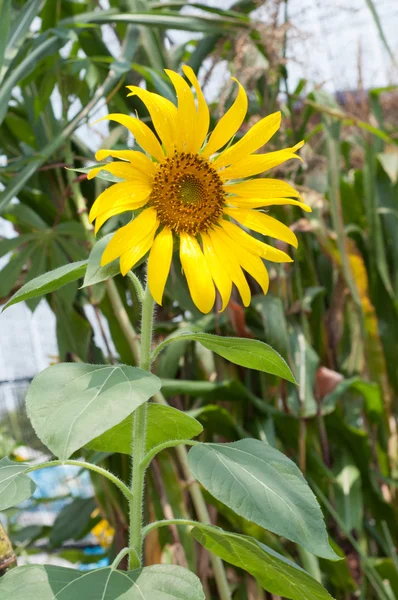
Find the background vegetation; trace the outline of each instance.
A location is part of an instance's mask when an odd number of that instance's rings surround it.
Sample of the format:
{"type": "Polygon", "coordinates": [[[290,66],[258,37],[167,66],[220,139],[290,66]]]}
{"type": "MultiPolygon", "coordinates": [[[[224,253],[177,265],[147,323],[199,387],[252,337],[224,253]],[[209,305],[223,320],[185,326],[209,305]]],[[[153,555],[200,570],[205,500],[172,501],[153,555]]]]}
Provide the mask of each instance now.
{"type": "MultiPolygon", "coordinates": [[[[398,388],[398,173],[397,124],[389,107],[392,89],[377,89],[361,93],[359,103],[346,96],[343,107],[323,91],[310,90],[303,80],[292,94],[288,92],[285,38],[280,29],[258,23],[250,15],[259,3],[240,0],[228,12],[194,3],[199,9],[197,17],[180,11],[185,2],[110,1],[110,11],[101,11],[96,1],[0,0],[0,154],[6,157],[0,170],[0,216],[13,224],[17,237],[0,240],[0,257],[10,253],[9,260],[0,273],[0,302],[5,302],[24,282],[68,262],[86,259],[95,241],[86,213],[106,181],[87,182],[85,174],[66,170],[83,168],[95,158],[91,139],[76,135],[77,128],[108,112],[136,113],[149,123],[149,117],[139,99],[126,99],[124,85],[145,81],[148,88],[173,99],[173,92],[161,69],[190,64],[196,72],[206,60],[210,71],[222,60],[227,61],[231,73],[244,83],[250,98],[248,119],[240,134],[259,118],[280,108],[284,115],[282,131],[269,143],[269,149],[291,146],[303,139],[307,142],[301,154],[305,162],[278,169],[274,176],[293,181],[314,211],[304,215],[295,207],[272,208],[272,213],[292,227],[300,239],[292,264],[271,267],[271,292],[264,298],[252,281],[254,301],[244,310],[236,296],[225,312],[201,316],[190,301],[176,256],[165,304],[158,311],[155,335],[160,339],[179,327],[264,340],[278,350],[290,364],[301,386],[297,388],[274,377],[236,367],[187,341],[170,345],[154,367],[172,404],[191,413],[205,425],[204,440],[232,441],[248,436],[269,442],[298,463],[321,503],[333,542],[346,556],[344,561],[331,564],[247,522],[207,495],[213,522],[252,535],[302,565],[337,598],[398,598],[397,503],[398,465],[396,415],[398,388]],[[180,45],[169,42],[168,28],[203,34],[180,45]],[[113,56],[114,38],[120,42],[121,56],[113,56]]],[[[120,276],[89,289],[70,284],[45,298],[56,316],[59,360],[135,364],[137,314],[134,287],[120,276]],[[106,355],[95,345],[86,305],[108,320],[110,334],[103,330],[106,355]]],[[[105,519],[116,532],[105,552],[112,556],[125,545],[126,513],[123,497],[105,481],[93,477],[95,498],[71,502],[59,515],[55,528],[30,530],[10,526],[10,537],[18,551],[33,551],[35,542],[49,538],[52,551],[71,560],[82,560],[82,553],[61,548],[66,539],[79,539],[99,522],[109,535],[105,519]]],[[[174,451],[164,452],[152,463],[146,504],[147,518],[195,516],[187,480],[174,451]]],[[[210,598],[217,596],[207,554],[174,526],[148,537],[146,563],[165,561],[196,568],[210,598]]],[[[268,598],[248,575],[229,567],[228,574],[235,587],[235,600],[268,598]]],[[[129,457],[82,451],[124,478],[129,457]]],[[[122,127],[111,125],[101,147],[132,147],[122,127]]],[[[225,80],[220,98],[211,107],[213,119],[219,118],[234,96],[231,81],[225,80]]],[[[112,232],[118,222],[129,218],[122,215],[103,228],[102,235],[112,232]]],[[[8,432],[0,432],[0,447],[9,452],[8,432]]],[[[37,307],[38,299],[28,301],[31,311],[37,307]]]]}

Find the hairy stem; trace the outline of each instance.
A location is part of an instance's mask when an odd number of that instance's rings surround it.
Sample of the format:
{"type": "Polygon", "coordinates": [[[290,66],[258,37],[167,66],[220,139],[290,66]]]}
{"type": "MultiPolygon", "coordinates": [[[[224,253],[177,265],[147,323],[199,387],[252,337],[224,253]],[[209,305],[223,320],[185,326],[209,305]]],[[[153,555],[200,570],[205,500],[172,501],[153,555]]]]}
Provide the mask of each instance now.
{"type": "MultiPolygon", "coordinates": [[[[129,344],[134,359],[138,362],[139,350],[138,336],[128,317],[127,313],[122,303],[113,280],[108,280],[107,286],[111,301],[121,328],[129,344]]],[[[210,558],[216,582],[220,600],[231,600],[231,595],[223,563],[220,558],[210,553],[210,558]]],[[[203,524],[211,524],[210,516],[198,482],[193,482],[189,487],[189,491],[199,521],[203,524]]],[[[186,447],[182,446],[177,446],[176,451],[185,478],[188,482],[191,478],[191,476],[188,464],[186,447]]],[[[163,405],[168,406],[168,402],[160,391],[154,397],[154,401],[163,405]]]]}
{"type": "MultiPolygon", "coordinates": [[[[132,498],[129,504],[130,512],[130,548],[134,550],[134,553],[130,553],[130,569],[141,567],[142,562],[143,540],[143,509],[145,474],[145,467],[142,462],[145,455],[147,420],[147,403],[143,403],[134,413],[134,421],[132,445],[132,484],[131,486],[132,498]]],[[[142,302],[142,317],[140,358],[139,365],[143,370],[150,371],[151,365],[151,348],[153,321],[154,301],[147,285],[142,302]]]]}

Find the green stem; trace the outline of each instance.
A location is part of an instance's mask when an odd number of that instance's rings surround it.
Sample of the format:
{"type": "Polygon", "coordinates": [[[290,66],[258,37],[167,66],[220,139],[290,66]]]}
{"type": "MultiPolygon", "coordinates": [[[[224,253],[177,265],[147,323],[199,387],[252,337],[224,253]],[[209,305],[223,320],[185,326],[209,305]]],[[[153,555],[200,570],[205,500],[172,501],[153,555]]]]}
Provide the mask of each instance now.
{"type": "Polygon", "coordinates": [[[200,522],[188,519],[176,518],[178,519],[162,520],[156,521],[151,523],[144,527],[143,532],[144,537],[154,530],[159,528],[168,526],[173,525],[184,525],[193,527],[197,526],[203,528],[203,526],[200,522]]]}
{"type": "Polygon", "coordinates": [[[119,488],[128,499],[132,499],[132,494],[129,488],[117,477],[107,470],[91,463],[75,460],[56,460],[52,461],[49,461],[35,465],[29,466],[24,472],[25,474],[44,468],[68,465],[76,466],[93,471],[107,478],[119,488]]]}
{"type": "Polygon", "coordinates": [[[117,555],[113,561],[111,565],[111,570],[115,570],[117,569],[119,564],[124,557],[128,554],[135,554],[134,550],[130,548],[123,548],[117,555]]]}
{"type": "MultiPolygon", "coordinates": [[[[130,321],[126,311],[117,293],[115,284],[112,279],[106,282],[110,297],[115,313],[125,337],[129,344],[134,359],[137,360],[139,353],[139,344],[135,330],[130,321]]],[[[220,600],[231,600],[231,595],[225,571],[222,560],[213,554],[209,554],[212,565],[220,600]]],[[[189,492],[199,520],[202,524],[211,524],[209,513],[198,482],[193,482],[189,487],[189,492]]],[[[187,481],[192,480],[187,458],[187,452],[185,446],[177,446],[176,452],[183,471],[184,476],[187,481]]],[[[168,406],[168,403],[162,393],[158,392],[153,398],[156,403],[168,406]]],[[[264,410],[264,404],[258,400],[259,407],[264,410]]]]}
{"type": "MultiPolygon", "coordinates": [[[[210,553],[210,560],[212,565],[220,600],[231,600],[231,594],[224,567],[222,560],[214,554],[210,553]]],[[[196,513],[199,520],[202,525],[211,525],[210,516],[199,484],[194,480],[189,487],[189,490],[196,513]]],[[[188,454],[185,446],[177,446],[176,452],[186,481],[191,481],[192,477],[188,462],[188,454]]],[[[155,402],[168,406],[168,404],[162,393],[158,392],[154,397],[155,402]]]]}
{"type": "Polygon", "coordinates": [[[141,463],[141,468],[146,469],[149,465],[154,457],[160,452],[165,449],[175,447],[182,445],[189,445],[191,446],[199,444],[199,442],[192,440],[182,439],[184,440],[170,440],[156,446],[147,453],[144,457],[141,463]]]}
{"type": "MultiPolygon", "coordinates": [[[[131,487],[132,497],[129,504],[130,514],[130,548],[134,550],[134,554],[130,553],[130,569],[139,568],[142,563],[143,539],[143,510],[144,490],[145,468],[142,464],[145,455],[146,443],[147,415],[147,403],[145,402],[134,412],[134,422],[132,446],[132,483],[131,487]]],[[[144,293],[142,305],[141,345],[139,367],[144,370],[150,371],[151,365],[151,348],[153,324],[154,301],[150,293],[148,284],[144,293]]]]}
{"type": "Polygon", "coordinates": [[[131,271],[130,270],[127,274],[128,277],[132,283],[135,289],[139,302],[143,302],[144,297],[144,293],[145,293],[142,285],[138,277],[131,271]]]}

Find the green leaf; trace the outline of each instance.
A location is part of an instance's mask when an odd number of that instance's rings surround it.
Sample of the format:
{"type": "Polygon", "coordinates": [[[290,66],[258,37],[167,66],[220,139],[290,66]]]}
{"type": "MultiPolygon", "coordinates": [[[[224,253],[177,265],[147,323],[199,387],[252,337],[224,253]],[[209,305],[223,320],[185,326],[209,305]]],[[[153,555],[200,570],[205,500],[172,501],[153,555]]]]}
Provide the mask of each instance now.
{"type": "MultiPolygon", "coordinates": [[[[50,139],[46,145],[40,148],[40,152],[35,157],[30,159],[28,163],[10,182],[4,191],[0,192],[0,214],[10,205],[12,200],[24,187],[26,183],[33,175],[37,173],[38,168],[48,160],[56,151],[71,135],[83,117],[99,103],[103,101],[103,97],[107,95],[119,81],[120,75],[116,70],[114,65],[114,69],[110,73],[104,83],[93,96],[89,103],[83,106],[75,116],[65,126],[62,131],[50,139]]],[[[125,54],[130,56],[130,50],[128,45],[125,50],[125,54]]]]}
{"type": "Polygon", "coordinates": [[[13,68],[8,69],[0,90],[0,123],[2,122],[7,112],[8,102],[13,89],[21,80],[31,73],[41,59],[54,53],[65,44],[68,40],[66,36],[54,35],[51,36],[43,35],[38,43],[37,42],[31,50],[21,62],[13,68]]]}
{"type": "Polygon", "coordinates": [[[109,567],[95,570],[87,573],[63,567],[45,565],[27,565],[10,570],[0,581],[0,594],[2,598],[11,598],[15,600],[55,600],[84,600],[117,600],[206,600],[199,578],[191,572],[181,567],[172,565],[155,565],[129,572],[113,570],[109,567]]]}
{"type": "MultiPolygon", "coordinates": [[[[12,25],[10,35],[8,40],[5,54],[6,62],[12,59],[24,41],[25,37],[29,30],[31,23],[39,11],[43,0],[31,0],[25,3],[19,12],[12,25]]],[[[3,18],[3,11],[2,14],[2,20],[3,18]]]]}
{"type": "Polygon", "coordinates": [[[226,30],[233,28],[248,28],[248,23],[244,21],[226,17],[221,18],[214,15],[212,17],[206,16],[182,15],[177,12],[173,12],[156,14],[152,12],[144,13],[117,13],[109,11],[85,13],[64,19],[58,23],[61,26],[72,24],[78,25],[86,23],[96,23],[100,24],[111,23],[126,23],[151,27],[169,28],[179,30],[204,32],[226,30]]]}
{"type": "Polygon", "coordinates": [[[104,267],[100,267],[100,261],[103,253],[110,240],[111,240],[114,234],[113,232],[105,236],[96,243],[90,253],[86,272],[84,278],[83,287],[91,286],[104,281],[119,274],[120,272],[119,260],[117,259],[104,267]]]}
{"type": "MultiPolygon", "coordinates": [[[[120,182],[124,182],[125,179],[116,176],[109,172],[104,169],[98,173],[96,177],[100,179],[114,183],[120,182]]],[[[66,170],[76,172],[87,174],[94,169],[101,166],[105,166],[112,163],[97,163],[87,167],[81,168],[70,168],[66,167],[66,170]]]]}
{"type": "Polygon", "coordinates": [[[16,254],[10,259],[0,272],[0,297],[6,297],[13,288],[17,281],[22,269],[33,252],[35,248],[35,246],[33,242],[16,254]]]}
{"type": "Polygon", "coordinates": [[[228,562],[243,569],[253,575],[263,588],[273,594],[293,600],[331,600],[331,596],[320,584],[301,568],[267,546],[250,537],[225,532],[219,528],[206,526],[206,528],[196,527],[190,532],[194,538],[208,550],[228,562]]]}
{"type": "Polygon", "coordinates": [[[245,367],[272,374],[283,378],[293,383],[297,383],[289,367],[283,358],[272,348],[266,344],[257,340],[245,338],[223,337],[205,333],[183,332],[174,334],[168,338],[158,346],[156,353],[160,352],[166,345],[173,342],[187,339],[199,342],[205,347],[233,363],[245,367]]]}
{"type": "Polygon", "coordinates": [[[61,546],[66,540],[78,540],[91,530],[93,526],[91,515],[97,506],[97,504],[94,498],[76,498],[62,509],[57,516],[51,531],[50,538],[50,545],[53,547],[61,546]]]}
{"type": "Polygon", "coordinates": [[[1,76],[7,42],[10,22],[11,6],[11,0],[0,0],[0,12],[1,16],[0,25],[0,82],[1,80],[1,76]]]}
{"type": "Polygon", "coordinates": [[[253,306],[260,313],[263,323],[266,342],[283,356],[287,358],[289,354],[289,337],[282,299],[270,293],[265,296],[261,295],[253,297],[253,306]]]}
{"type": "Polygon", "coordinates": [[[32,479],[23,474],[29,466],[22,463],[15,463],[7,458],[0,459],[0,512],[6,509],[19,504],[30,497],[34,493],[36,486],[32,479]]]}
{"type": "Polygon", "coordinates": [[[86,260],[68,264],[41,275],[30,281],[21,287],[6,304],[3,310],[14,304],[39,296],[42,296],[60,288],[65,285],[82,277],[85,273],[88,261],[86,260]]]}
{"type": "Polygon", "coordinates": [[[82,363],[61,363],[48,368],[35,377],[28,391],[26,400],[28,415],[39,438],[57,456],[62,460],[66,460],[77,450],[99,435],[122,421],[160,389],[160,380],[155,376],[140,369],[128,366],[91,365],[82,363]]]}
{"type": "Polygon", "coordinates": [[[336,508],[345,526],[348,531],[355,530],[359,533],[362,529],[363,509],[363,500],[361,486],[361,474],[352,457],[348,451],[342,447],[333,465],[333,471],[335,475],[334,495],[336,508]]]}
{"type": "Polygon", "coordinates": [[[239,515],[273,532],[299,544],[314,554],[333,560],[339,559],[330,546],[321,510],[315,497],[297,466],[281,452],[259,440],[251,439],[244,439],[237,442],[226,444],[198,444],[191,449],[188,456],[190,469],[197,480],[216,498],[231,508],[239,515]]]}
{"type": "Polygon", "coordinates": [[[0,239],[0,258],[12,251],[26,242],[33,240],[36,237],[35,234],[22,234],[24,235],[19,235],[15,237],[6,239],[0,239]]]}
{"type": "MultiPolygon", "coordinates": [[[[46,244],[39,244],[35,249],[30,258],[30,267],[25,278],[25,284],[44,273],[46,269],[47,256],[48,248],[46,244]]],[[[27,300],[27,304],[30,310],[34,312],[41,300],[40,296],[32,299],[27,300]]]]}
{"type": "Polygon", "coordinates": [[[92,338],[93,332],[90,324],[86,317],[79,312],[72,304],[68,304],[64,299],[56,295],[52,304],[52,307],[56,315],[56,333],[59,356],[61,361],[66,360],[67,356],[73,354],[79,359],[84,362],[88,360],[89,345],[92,338]]]}
{"type": "MultiPolygon", "coordinates": [[[[146,450],[147,452],[158,445],[169,440],[179,440],[190,439],[200,434],[203,430],[202,425],[194,418],[181,411],[171,407],[151,403],[148,405],[147,422],[147,428],[146,450]]],[[[100,436],[92,440],[87,446],[97,451],[114,452],[118,452],[130,455],[134,414],[100,436]]]]}
{"type": "Polygon", "coordinates": [[[392,184],[396,184],[398,180],[398,155],[395,153],[381,153],[376,156],[379,160],[382,167],[388,176],[392,184]]]}

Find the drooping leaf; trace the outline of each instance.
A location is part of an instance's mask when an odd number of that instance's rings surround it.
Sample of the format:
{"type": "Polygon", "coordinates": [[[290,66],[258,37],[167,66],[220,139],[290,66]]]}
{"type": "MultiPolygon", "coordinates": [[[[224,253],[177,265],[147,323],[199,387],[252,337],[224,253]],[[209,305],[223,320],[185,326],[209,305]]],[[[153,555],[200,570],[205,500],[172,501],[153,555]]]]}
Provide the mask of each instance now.
{"type": "Polygon", "coordinates": [[[130,366],[91,365],[82,363],[62,363],[47,368],[35,377],[28,391],[26,402],[29,417],[39,438],[59,459],[66,460],[74,452],[105,431],[121,422],[139,406],[160,389],[160,380],[152,374],[130,366]]]}
{"type": "Polygon", "coordinates": [[[23,473],[29,466],[23,463],[15,463],[6,457],[0,460],[0,512],[13,506],[17,505],[30,497],[35,492],[36,485],[33,480],[23,473]]]}
{"type": "Polygon", "coordinates": [[[339,559],[329,544],[322,513],[315,497],[297,466],[283,454],[276,449],[258,440],[252,439],[244,439],[237,442],[226,444],[198,444],[191,449],[188,456],[191,471],[201,484],[214,496],[241,516],[275,533],[300,544],[315,555],[334,560],[339,559]]]}
{"type": "MultiPolygon", "coordinates": [[[[146,452],[158,445],[171,439],[176,440],[190,439],[200,434],[203,429],[202,425],[194,418],[183,412],[172,407],[150,403],[148,406],[147,419],[147,429],[146,452]]],[[[88,447],[100,451],[125,453],[131,455],[131,448],[134,414],[122,422],[98,437],[90,441],[88,447]]]]}
{"type": "Polygon", "coordinates": [[[195,539],[208,550],[228,562],[243,569],[253,575],[263,588],[273,594],[293,600],[331,600],[331,596],[320,584],[301,568],[267,546],[250,537],[226,532],[216,527],[195,527],[191,532],[195,539]]]}
{"type": "Polygon", "coordinates": [[[86,573],[69,568],[47,565],[27,565],[10,570],[0,581],[0,594],[2,598],[11,598],[15,600],[55,600],[75,600],[79,599],[90,600],[117,600],[205,600],[204,593],[198,577],[188,570],[178,566],[170,565],[155,565],[129,572],[113,570],[109,567],[99,569],[86,573]]]}
{"type": "Polygon", "coordinates": [[[30,281],[21,287],[6,304],[3,310],[14,304],[52,292],[69,283],[77,280],[83,276],[86,270],[88,260],[85,260],[68,264],[41,275],[30,281]]]}

